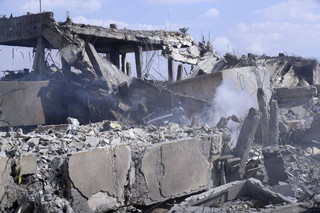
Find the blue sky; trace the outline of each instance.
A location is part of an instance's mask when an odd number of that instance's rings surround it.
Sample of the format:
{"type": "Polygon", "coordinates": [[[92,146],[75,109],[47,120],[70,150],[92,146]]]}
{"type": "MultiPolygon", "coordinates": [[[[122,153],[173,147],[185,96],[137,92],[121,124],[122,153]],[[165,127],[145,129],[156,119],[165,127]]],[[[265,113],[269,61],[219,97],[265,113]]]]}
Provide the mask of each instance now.
{"type": "MultiPolygon", "coordinates": [[[[67,10],[74,22],[79,22],[107,26],[111,23],[117,23],[119,28],[140,29],[153,29],[176,30],[182,27],[190,27],[189,32],[196,40],[200,40],[203,35],[206,40],[211,40],[219,53],[232,52],[240,56],[249,52],[259,54],[276,55],[281,52],[291,55],[320,58],[320,0],[314,0],[192,0],[76,0],[42,0],[42,7],[44,11],[54,11],[56,20],[65,21],[67,10]]],[[[8,16],[12,13],[16,16],[39,11],[39,0],[0,0],[0,13],[8,16]]],[[[8,47],[0,52],[0,57],[3,58],[8,47]]]]}

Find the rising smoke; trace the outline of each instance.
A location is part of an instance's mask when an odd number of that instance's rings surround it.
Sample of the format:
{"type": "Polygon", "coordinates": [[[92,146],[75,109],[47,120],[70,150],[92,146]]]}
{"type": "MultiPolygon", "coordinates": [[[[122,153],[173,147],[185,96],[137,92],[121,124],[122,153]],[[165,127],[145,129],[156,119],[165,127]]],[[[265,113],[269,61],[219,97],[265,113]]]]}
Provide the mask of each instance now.
{"type": "MultiPolygon", "coordinates": [[[[235,115],[244,119],[247,115],[248,111],[251,107],[257,108],[258,105],[254,96],[254,94],[250,94],[245,90],[241,90],[237,89],[235,83],[231,80],[224,80],[222,84],[218,87],[215,94],[211,105],[205,113],[200,116],[200,120],[204,123],[206,123],[211,126],[215,126],[219,121],[221,117],[226,117],[226,118],[230,116],[235,115]]],[[[232,135],[231,142],[232,140],[232,145],[235,145],[240,129],[241,125],[230,120],[228,124],[228,130],[232,135]]]]}

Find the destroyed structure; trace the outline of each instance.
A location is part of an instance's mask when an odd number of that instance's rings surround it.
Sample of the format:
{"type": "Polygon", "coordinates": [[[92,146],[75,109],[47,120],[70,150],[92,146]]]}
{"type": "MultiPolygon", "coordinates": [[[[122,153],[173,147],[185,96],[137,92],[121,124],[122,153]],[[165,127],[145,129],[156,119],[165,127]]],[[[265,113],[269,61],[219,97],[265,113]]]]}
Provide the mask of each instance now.
{"type": "Polygon", "coordinates": [[[319,65],[316,60],[283,55],[273,57],[252,55],[238,57],[228,53],[223,57],[218,56],[209,42],[198,42],[185,32],[147,31],[135,31],[118,28],[113,24],[106,28],[72,23],[71,18],[61,24],[55,21],[51,12],[18,17],[0,18],[0,44],[35,48],[33,71],[25,70],[18,72],[9,71],[0,81],[1,132],[0,185],[1,211],[10,212],[167,212],[320,212],[320,136],[319,65]],[[253,106],[242,115],[226,115],[220,118],[213,118],[216,103],[214,98],[222,86],[229,83],[239,92],[245,92],[253,101],[253,106]],[[159,50],[168,61],[168,80],[163,82],[149,78],[149,73],[143,69],[143,52],[159,50]],[[46,49],[57,49],[61,55],[61,67],[49,65],[46,59],[46,49]],[[134,53],[136,78],[133,77],[131,64],[125,60],[128,53],[134,53]],[[230,131],[230,122],[238,126],[239,134],[230,131]],[[184,64],[192,65],[193,69],[184,76],[184,64]],[[180,62],[175,78],[173,64],[180,62]]]}

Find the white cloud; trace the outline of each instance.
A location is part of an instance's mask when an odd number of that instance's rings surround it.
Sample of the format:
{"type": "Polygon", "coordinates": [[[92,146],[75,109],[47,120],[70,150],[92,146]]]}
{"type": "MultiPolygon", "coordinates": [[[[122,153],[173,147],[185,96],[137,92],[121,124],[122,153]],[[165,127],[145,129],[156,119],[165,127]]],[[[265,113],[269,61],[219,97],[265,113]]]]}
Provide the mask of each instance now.
{"type": "Polygon", "coordinates": [[[219,0],[144,0],[148,3],[156,5],[170,5],[175,4],[188,3],[192,3],[209,2],[215,2],[219,0]]]}
{"type": "Polygon", "coordinates": [[[266,8],[260,10],[256,10],[255,13],[260,14],[261,14],[268,20],[278,21],[285,20],[291,20],[291,21],[295,20],[308,21],[319,21],[320,19],[320,15],[319,11],[320,7],[320,3],[314,0],[288,0],[288,1],[266,8]]]}
{"type": "MultiPolygon", "coordinates": [[[[107,0],[88,0],[84,1],[80,0],[42,0],[42,10],[45,11],[52,11],[56,9],[62,9],[66,11],[81,12],[97,11],[97,10],[101,9],[102,5],[102,3],[107,0]]],[[[23,0],[6,0],[2,2],[5,6],[7,8],[12,11],[16,11],[24,13],[28,12],[32,12],[34,13],[39,12],[40,9],[39,0],[31,0],[27,1],[23,0]]]]}
{"type": "Polygon", "coordinates": [[[231,52],[233,49],[233,47],[230,41],[227,37],[216,37],[213,42],[213,46],[219,53],[224,54],[228,52],[231,52]]]}
{"type": "Polygon", "coordinates": [[[276,55],[280,52],[287,52],[288,54],[311,55],[313,49],[319,49],[320,45],[320,40],[318,39],[320,35],[320,24],[313,24],[309,23],[301,24],[285,22],[261,22],[257,23],[239,23],[235,29],[232,32],[235,43],[237,43],[237,48],[250,52],[258,54],[262,54],[264,53],[272,55],[276,55]]]}
{"type": "Polygon", "coordinates": [[[203,14],[198,17],[203,18],[215,18],[219,16],[220,12],[218,9],[214,8],[210,8],[208,11],[203,14]]]}
{"type": "Polygon", "coordinates": [[[234,27],[232,29],[230,38],[235,46],[236,50],[240,52],[250,52],[260,54],[276,55],[280,52],[297,55],[320,57],[320,54],[318,50],[320,47],[320,40],[318,39],[320,35],[320,12],[318,12],[320,8],[320,4],[313,0],[287,0],[287,1],[259,10],[253,12],[257,15],[262,15],[263,20],[261,21],[245,22],[239,23],[234,27]]]}
{"type": "Polygon", "coordinates": [[[100,19],[87,19],[86,17],[82,16],[77,16],[72,18],[73,22],[100,26],[107,27],[112,23],[117,25],[119,29],[125,28],[135,30],[176,30],[182,27],[182,25],[167,22],[166,24],[162,25],[156,25],[137,23],[130,23],[109,19],[104,20],[100,19]]]}

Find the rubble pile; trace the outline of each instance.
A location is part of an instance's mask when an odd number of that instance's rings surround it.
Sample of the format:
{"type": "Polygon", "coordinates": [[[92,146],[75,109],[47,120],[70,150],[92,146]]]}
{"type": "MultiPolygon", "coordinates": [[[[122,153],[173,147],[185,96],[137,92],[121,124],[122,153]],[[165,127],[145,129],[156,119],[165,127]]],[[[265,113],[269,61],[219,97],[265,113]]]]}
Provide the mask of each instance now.
{"type": "MultiPolygon", "coordinates": [[[[17,208],[26,211],[25,208],[48,212],[73,212],[72,208],[75,204],[66,196],[68,174],[64,169],[64,165],[73,154],[78,153],[108,149],[125,145],[131,147],[137,155],[141,155],[141,152],[154,144],[168,143],[187,138],[201,139],[206,138],[211,138],[215,133],[218,137],[220,134],[218,130],[205,125],[197,128],[192,128],[171,123],[167,126],[162,126],[158,127],[151,125],[138,127],[131,127],[115,122],[109,121],[80,126],[76,120],[72,119],[73,123],[68,125],[48,126],[40,127],[34,131],[24,134],[20,128],[15,132],[1,133],[1,161],[7,164],[4,170],[8,170],[8,180],[2,182],[1,186],[7,192],[2,195],[2,211],[17,208]]],[[[117,202],[113,201],[112,205],[116,206],[117,202]]],[[[76,165],[77,168],[82,165],[76,165]]],[[[130,202],[129,199],[124,202],[130,202]]]]}

